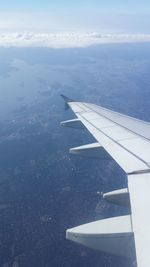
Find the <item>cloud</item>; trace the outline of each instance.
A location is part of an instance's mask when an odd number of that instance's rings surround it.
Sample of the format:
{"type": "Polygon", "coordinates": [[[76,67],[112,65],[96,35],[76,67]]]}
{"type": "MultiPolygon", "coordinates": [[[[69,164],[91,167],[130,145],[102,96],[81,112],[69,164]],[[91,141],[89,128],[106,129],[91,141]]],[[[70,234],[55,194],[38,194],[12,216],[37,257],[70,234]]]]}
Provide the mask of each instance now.
{"type": "Polygon", "coordinates": [[[0,46],[3,47],[41,47],[60,48],[83,47],[89,46],[92,45],[108,43],[122,43],[145,42],[150,42],[150,34],[142,34],[144,35],[138,34],[104,34],[96,33],[92,32],[94,33],[63,33],[59,34],[59,33],[55,34],[51,33],[0,33],[0,46]]]}

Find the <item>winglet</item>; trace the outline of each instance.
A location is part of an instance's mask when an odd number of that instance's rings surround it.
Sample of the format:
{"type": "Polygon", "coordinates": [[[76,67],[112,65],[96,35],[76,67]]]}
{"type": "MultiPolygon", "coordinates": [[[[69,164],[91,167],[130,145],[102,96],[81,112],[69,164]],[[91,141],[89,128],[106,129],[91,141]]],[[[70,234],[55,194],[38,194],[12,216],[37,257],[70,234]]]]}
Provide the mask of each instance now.
{"type": "Polygon", "coordinates": [[[68,104],[70,102],[74,102],[74,100],[73,100],[62,94],[61,93],[61,97],[64,99],[65,103],[65,110],[69,109],[70,108],[68,104]]]}
{"type": "Polygon", "coordinates": [[[75,101],[62,94],[61,95],[61,96],[67,104],[69,102],[73,102],[75,101]]]}

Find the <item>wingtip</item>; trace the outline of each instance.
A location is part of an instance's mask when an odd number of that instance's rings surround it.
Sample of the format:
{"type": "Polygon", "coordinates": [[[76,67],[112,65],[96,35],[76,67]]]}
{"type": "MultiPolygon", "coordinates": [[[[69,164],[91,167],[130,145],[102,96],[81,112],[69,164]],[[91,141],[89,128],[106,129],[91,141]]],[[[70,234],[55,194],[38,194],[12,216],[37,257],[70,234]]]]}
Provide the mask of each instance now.
{"type": "Polygon", "coordinates": [[[74,100],[69,98],[66,96],[62,94],[61,93],[61,97],[64,99],[65,103],[72,102],[74,102],[74,100]]]}

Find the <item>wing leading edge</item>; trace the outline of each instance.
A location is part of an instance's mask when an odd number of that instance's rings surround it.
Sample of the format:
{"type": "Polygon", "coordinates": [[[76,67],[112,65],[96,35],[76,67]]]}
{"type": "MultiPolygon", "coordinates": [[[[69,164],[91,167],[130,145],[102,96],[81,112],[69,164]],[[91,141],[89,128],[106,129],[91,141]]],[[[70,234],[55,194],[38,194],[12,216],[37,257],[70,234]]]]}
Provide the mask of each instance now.
{"type": "Polygon", "coordinates": [[[124,170],[127,175],[128,181],[128,189],[130,197],[131,208],[132,212],[130,217],[133,234],[134,234],[137,262],[138,267],[150,267],[150,255],[149,251],[150,243],[150,217],[148,209],[148,203],[150,203],[150,123],[139,120],[95,105],[93,104],[78,102],[65,98],[66,103],[73,111],[77,117],[88,130],[93,135],[97,141],[119,165],[124,170]]]}

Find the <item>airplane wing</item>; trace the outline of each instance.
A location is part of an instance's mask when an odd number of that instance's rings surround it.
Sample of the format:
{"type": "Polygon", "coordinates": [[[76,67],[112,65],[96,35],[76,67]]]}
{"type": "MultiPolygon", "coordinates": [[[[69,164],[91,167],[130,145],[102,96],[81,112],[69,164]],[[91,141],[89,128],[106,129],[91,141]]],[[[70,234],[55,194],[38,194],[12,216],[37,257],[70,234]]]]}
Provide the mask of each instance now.
{"type": "Polygon", "coordinates": [[[92,248],[112,253],[123,255],[131,255],[133,252],[135,243],[136,258],[138,267],[150,267],[150,214],[149,210],[150,200],[150,123],[139,120],[107,109],[93,104],[78,102],[76,102],[64,96],[63,97],[67,106],[71,108],[76,115],[76,119],[70,121],[62,122],[63,126],[75,128],[86,128],[93,135],[97,142],[82,147],[72,148],[69,152],[76,154],[92,157],[112,157],[126,173],[128,182],[128,188],[104,194],[104,198],[109,201],[116,204],[122,205],[130,203],[131,207],[131,214],[124,216],[102,220],[83,225],[67,230],[67,238],[92,248]]]}

